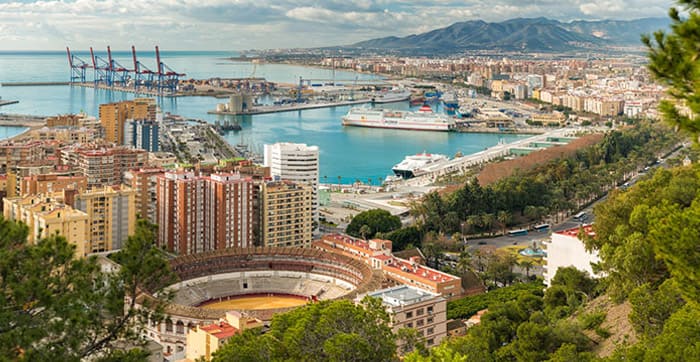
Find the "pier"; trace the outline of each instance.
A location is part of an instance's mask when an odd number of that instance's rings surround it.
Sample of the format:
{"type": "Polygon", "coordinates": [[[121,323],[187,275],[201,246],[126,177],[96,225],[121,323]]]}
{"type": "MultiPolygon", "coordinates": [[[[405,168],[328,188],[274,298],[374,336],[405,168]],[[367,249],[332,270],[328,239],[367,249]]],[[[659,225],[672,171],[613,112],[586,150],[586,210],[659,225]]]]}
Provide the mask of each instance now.
{"type": "Polygon", "coordinates": [[[240,112],[218,111],[214,110],[206,112],[209,114],[222,115],[254,115],[274,113],[293,111],[335,107],[371,103],[371,99],[361,99],[358,100],[323,103],[294,103],[283,105],[270,105],[258,106],[251,109],[240,112]]]}
{"type": "Polygon", "coordinates": [[[45,118],[47,117],[39,116],[22,115],[8,114],[0,114],[0,126],[13,126],[33,128],[37,128],[42,127],[46,125],[45,118]]]}
{"type": "Polygon", "coordinates": [[[0,83],[0,87],[13,87],[34,86],[63,86],[71,84],[68,82],[2,82],[4,83],[0,83]]]}
{"type": "Polygon", "coordinates": [[[15,104],[19,103],[19,101],[17,100],[0,100],[0,107],[8,105],[15,104]]]}

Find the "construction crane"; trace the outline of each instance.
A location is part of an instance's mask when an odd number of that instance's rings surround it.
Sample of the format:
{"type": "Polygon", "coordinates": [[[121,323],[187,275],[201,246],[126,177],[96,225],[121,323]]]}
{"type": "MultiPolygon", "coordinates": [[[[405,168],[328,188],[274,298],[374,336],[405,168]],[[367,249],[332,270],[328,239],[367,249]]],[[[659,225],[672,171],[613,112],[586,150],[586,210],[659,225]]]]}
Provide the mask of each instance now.
{"type": "Polygon", "coordinates": [[[85,83],[86,79],[86,69],[91,67],[88,63],[76,55],[71,53],[69,47],[66,47],[69,63],[71,70],[70,82],[73,83],[77,81],[81,83],[85,83]]]}
{"type": "Polygon", "coordinates": [[[178,73],[161,61],[158,46],[155,46],[156,56],[158,68],[158,80],[157,84],[158,90],[161,93],[167,89],[170,93],[175,93],[179,82],[179,78],[186,75],[183,73],[178,73]]]}
{"type": "Polygon", "coordinates": [[[155,72],[154,72],[137,60],[135,46],[132,45],[132,52],[134,67],[134,87],[137,92],[140,86],[144,86],[148,89],[151,89],[154,85],[154,78],[155,72]]]}

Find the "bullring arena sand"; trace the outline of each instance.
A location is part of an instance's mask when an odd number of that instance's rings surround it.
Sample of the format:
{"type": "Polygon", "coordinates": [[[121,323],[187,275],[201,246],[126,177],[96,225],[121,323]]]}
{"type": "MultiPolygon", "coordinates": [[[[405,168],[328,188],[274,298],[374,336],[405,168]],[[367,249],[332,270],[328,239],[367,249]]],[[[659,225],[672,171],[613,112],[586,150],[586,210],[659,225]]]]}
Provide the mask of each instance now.
{"type": "Polygon", "coordinates": [[[277,295],[257,295],[255,296],[249,296],[231,297],[231,299],[207,303],[200,306],[201,308],[208,309],[229,309],[234,310],[238,309],[247,310],[258,310],[293,307],[305,305],[307,302],[306,298],[293,296],[277,295]]]}

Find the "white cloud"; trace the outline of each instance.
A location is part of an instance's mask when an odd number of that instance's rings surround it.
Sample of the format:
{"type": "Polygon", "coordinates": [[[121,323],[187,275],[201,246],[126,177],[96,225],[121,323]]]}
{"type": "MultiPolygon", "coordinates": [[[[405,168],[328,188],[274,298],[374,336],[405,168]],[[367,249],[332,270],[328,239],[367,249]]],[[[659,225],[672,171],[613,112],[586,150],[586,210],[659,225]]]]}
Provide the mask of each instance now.
{"type": "Polygon", "coordinates": [[[478,19],[489,21],[499,21],[517,17],[548,17],[560,20],[617,18],[624,19],[652,16],[665,16],[673,0],[530,0],[526,2],[519,0],[421,0],[98,0],[74,0],[6,1],[0,0],[0,49],[62,49],[66,44],[76,48],[99,47],[109,42],[114,48],[126,49],[133,43],[139,48],[152,47],[156,42],[168,49],[220,49],[300,47],[347,44],[374,37],[393,35],[401,36],[446,26],[455,22],[478,19]]]}

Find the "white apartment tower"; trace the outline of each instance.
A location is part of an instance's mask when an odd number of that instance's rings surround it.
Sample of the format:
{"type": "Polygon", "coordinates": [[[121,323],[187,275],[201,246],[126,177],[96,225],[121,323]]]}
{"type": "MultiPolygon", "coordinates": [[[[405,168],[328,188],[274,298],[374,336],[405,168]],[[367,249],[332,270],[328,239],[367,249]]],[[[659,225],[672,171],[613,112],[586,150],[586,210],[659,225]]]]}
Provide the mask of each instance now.
{"type": "Polygon", "coordinates": [[[270,168],[271,177],[291,181],[297,183],[304,183],[312,186],[312,202],[313,220],[317,226],[319,218],[318,207],[319,158],[319,150],[318,146],[307,146],[306,144],[284,143],[278,143],[264,146],[264,165],[270,168]]]}

